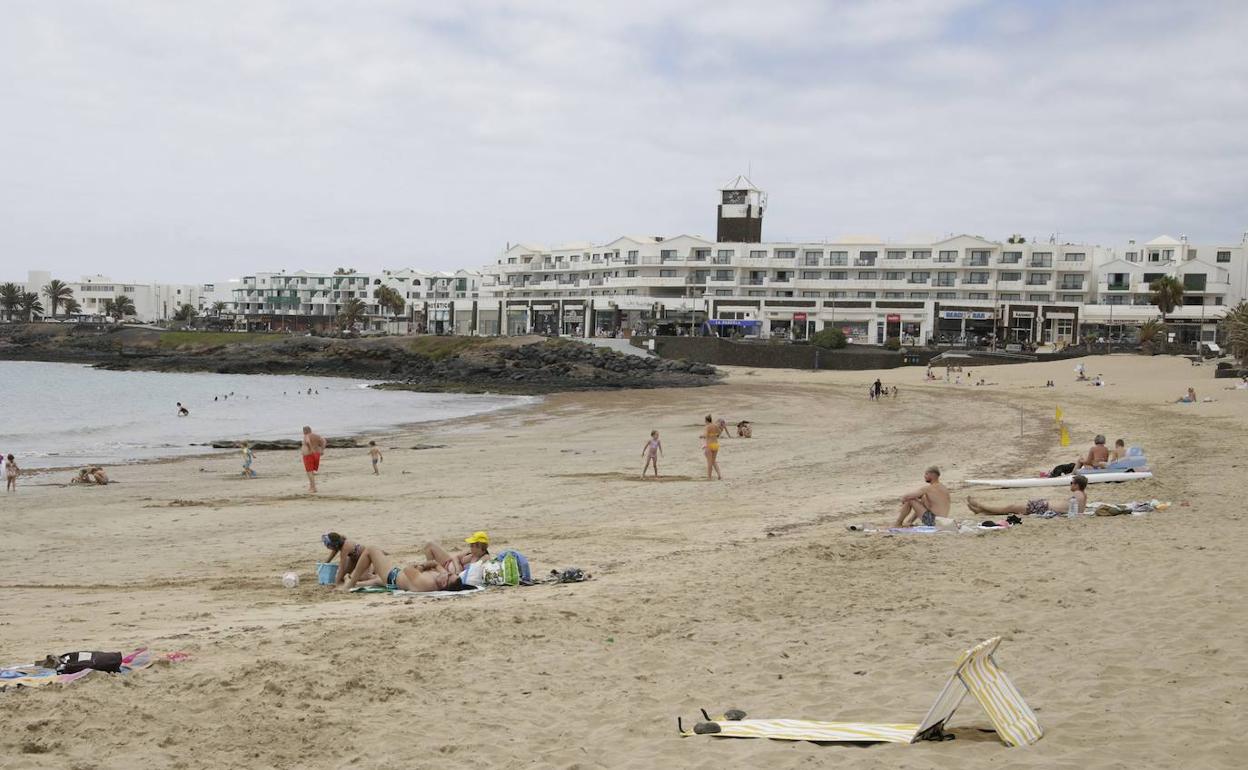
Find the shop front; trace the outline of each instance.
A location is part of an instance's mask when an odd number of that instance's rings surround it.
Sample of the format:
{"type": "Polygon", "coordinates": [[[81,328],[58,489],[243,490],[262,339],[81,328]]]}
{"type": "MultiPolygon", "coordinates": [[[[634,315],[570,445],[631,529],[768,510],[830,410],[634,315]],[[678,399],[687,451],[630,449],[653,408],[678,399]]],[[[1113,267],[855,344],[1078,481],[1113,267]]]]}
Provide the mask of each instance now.
{"type": "Polygon", "coordinates": [[[757,337],[761,328],[761,322],[755,319],[743,318],[724,318],[720,319],[709,319],[702,325],[702,334],[726,338],[757,337]]]}
{"type": "Polygon", "coordinates": [[[964,345],[972,346],[986,344],[994,338],[996,330],[996,314],[993,310],[971,309],[949,309],[941,308],[937,314],[936,342],[939,344],[964,345]]]}
{"type": "Polygon", "coordinates": [[[561,334],[567,336],[579,337],[583,335],[584,331],[585,315],[585,308],[583,304],[565,304],[563,308],[561,334]]]}
{"type": "Polygon", "coordinates": [[[559,329],[559,320],[558,306],[554,304],[536,304],[531,305],[532,320],[532,333],[547,336],[557,336],[559,329]]]}

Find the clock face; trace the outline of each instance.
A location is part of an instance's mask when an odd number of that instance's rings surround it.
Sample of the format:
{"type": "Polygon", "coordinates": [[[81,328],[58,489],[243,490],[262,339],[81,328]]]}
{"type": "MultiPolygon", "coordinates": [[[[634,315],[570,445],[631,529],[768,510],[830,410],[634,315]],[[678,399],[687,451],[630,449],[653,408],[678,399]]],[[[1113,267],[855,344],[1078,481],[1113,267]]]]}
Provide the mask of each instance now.
{"type": "Polygon", "coordinates": [[[747,201],[747,192],[742,190],[735,190],[733,191],[723,191],[723,204],[733,205],[734,204],[745,204],[747,201]]]}

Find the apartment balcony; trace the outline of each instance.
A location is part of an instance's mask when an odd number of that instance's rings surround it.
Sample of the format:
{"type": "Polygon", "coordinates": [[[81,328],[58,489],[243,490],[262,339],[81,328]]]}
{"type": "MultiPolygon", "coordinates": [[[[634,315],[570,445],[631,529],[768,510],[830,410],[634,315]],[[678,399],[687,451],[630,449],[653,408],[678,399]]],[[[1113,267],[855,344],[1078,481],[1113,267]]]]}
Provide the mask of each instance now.
{"type": "Polygon", "coordinates": [[[1052,268],[1053,264],[1051,259],[1043,258],[1032,258],[1027,262],[1027,267],[1032,268],[1052,268]]]}
{"type": "MultiPolygon", "coordinates": [[[[640,258],[642,265],[659,265],[664,263],[665,258],[657,256],[644,256],[640,258]]],[[[634,260],[633,262],[629,262],[626,264],[637,264],[634,260]]]]}
{"type": "Polygon", "coordinates": [[[1018,292],[1023,291],[1025,287],[1023,282],[1021,281],[998,281],[996,287],[997,291],[1003,291],[1007,292],[1011,291],[1018,292]]]}
{"type": "Polygon", "coordinates": [[[942,263],[951,264],[957,262],[957,256],[946,256],[938,255],[934,257],[933,261],[937,263],[942,263]]]}
{"type": "Polygon", "coordinates": [[[643,276],[642,277],[612,278],[605,279],[604,286],[633,288],[646,287],[685,287],[689,281],[684,277],[671,277],[643,276]]]}
{"type": "Polygon", "coordinates": [[[720,279],[709,277],[706,281],[706,285],[711,288],[721,288],[734,287],[738,284],[736,278],[720,279]]]}
{"type": "Polygon", "coordinates": [[[762,286],[765,284],[765,280],[761,278],[746,278],[742,283],[747,286],[762,286]]]}
{"type": "Polygon", "coordinates": [[[823,262],[823,266],[830,267],[848,267],[848,259],[844,257],[829,257],[823,262]]]}
{"type": "Polygon", "coordinates": [[[855,258],[853,262],[854,266],[859,267],[872,267],[876,266],[876,259],[872,258],[855,258]]]}
{"type": "Polygon", "coordinates": [[[591,287],[604,286],[604,278],[592,278],[594,279],[589,279],[588,284],[591,287]]]}
{"type": "Polygon", "coordinates": [[[987,280],[976,280],[964,279],[961,284],[971,290],[983,290],[988,288],[991,283],[987,280]]]}
{"type": "Polygon", "coordinates": [[[1029,281],[1025,284],[1025,291],[1051,291],[1054,287],[1054,283],[1051,281],[1036,283],[1029,281]]]}
{"type": "Polygon", "coordinates": [[[1099,286],[1099,291],[1109,291],[1126,292],[1131,290],[1130,282],[1102,282],[1099,286]]]}
{"type": "Polygon", "coordinates": [[[768,280],[769,285],[791,286],[794,282],[794,278],[790,277],[781,278],[777,277],[773,277],[768,280]]]}
{"type": "Polygon", "coordinates": [[[990,263],[990,258],[986,257],[967,257],[962,260],[962,265],[968,267],[988,267],[990,263]]]}
{"type": "Polygon", "coordinates": [[[911,279],[907,279],[906,282],[908,285],[917,286],[919,285],[926,286],[930,285],[930,279],[925,280],[911,279]]]}
{"type": "Polygon", "coordinates": [[[956,286],[956,279],[935,279],[931,285],[937,288],[952,288],[956,286]]]}
{"type": "Polygon", "coordinates": [[[693,253],[688,259],[688,261],[695,262],[704,262],[708,261],[713,258],[708,254],[703,254],[693,253]]]}
{"type": "Polygon", "coordinates": [[[1079,291],[1081,292],[1085,290],[1085,285],[1081,282],[1076,283],[1074,282],[1063,282],[1058,284],[1058,290],[1070,292],[1075,291],[1079,291]]]}
{"type": "Polygon", "coordinates": [[[723,265],[729,265],[732,261],[732,257],[720,256],[716,256],[710,259],[712,264],[723,265]]]}

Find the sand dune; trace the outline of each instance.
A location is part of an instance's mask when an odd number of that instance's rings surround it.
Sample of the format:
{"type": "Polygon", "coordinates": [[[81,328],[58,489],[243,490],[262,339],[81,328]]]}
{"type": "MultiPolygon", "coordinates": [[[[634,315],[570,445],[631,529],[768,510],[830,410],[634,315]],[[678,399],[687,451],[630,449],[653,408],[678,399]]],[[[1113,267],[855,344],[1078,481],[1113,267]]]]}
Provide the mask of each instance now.
{"type": "MultiPolygon", "coordinates": [[[[15,662],[73,649],[120,649],[142,644],[191,652],[193,660],[121,678],[97,677],[64,689],[0,693],[0,767],[254,767],[800,767],[1240,767],[1238,727],[1248,673],[1246,552],[1241,473],[1248,459],[1248,391],[1224,391],[1210,369],[1179,359],[1112,356],[1085,361],[1110,384],[1102,389],[1074,382],[1073,362],[976,369],[969,375],[1001,384],[985,387],[924,382],[921,368],[877,373],[901,395],[877,404],[865,399],[873,374],[732,369],[726,383],[705,389],[559,395],[531,409],[385,438],[383,476],[372,477],[364,450],[330,451],[319,497],[308,497],[291,453],[260,453],[256,481],[240,482],[234,456],[115,468],[118,484],[94,490],[38,485],[55,477],[26,478],[19,494],[0,498],[11,567],[0,580],[0,661],[15,662]],[[971,519],[960,478],[1032,474],[1073,458],[1099,432],[1146,447],[1158,477],[1094,491],[1098,499],[1161,498],[1175,507],[1147,516],[1038,521],[992,536],[885,537],[848,532],[846,524],[890,520],[898,494],[920,484],[923,467],[938,463],[954,490],[954,517],[971,519]],[[987,732],[988,718],[969,700],[954,719],[955,742],[854,747],[677,737],[676,718],[738,706],[757,716],[918,722],[962,649],[995,633],[1007,638],[998,656],[1048,731],[1034,748],[1005,749],[987,732]],[[578,565],[595,575],[588,583],[501,590],[446,600],[340,595],[314,585],[320,534],[330,528],[413,558],[425,539],[452,541],[480,528],[531,556],[537,572],[578,565]],[[723,483],[704,483],[697,427],[706,412],[755,423],[755,439],[723,441],[723,483]],[[651,428],[662,432],[666,483],[640,482],[641,450],[651,428]],[[1060,404],[1075,445],[1060,448],[1052,411],[1060,404]],[[1171,404],[1190,385],[1215,403],[1171,404]],[[304,576],[298,589],[285,590],[278,577],[289,569],[304,576]]],[[[1018,499],[1020,491],[989,490],[987,502],[1018,499]]]]}

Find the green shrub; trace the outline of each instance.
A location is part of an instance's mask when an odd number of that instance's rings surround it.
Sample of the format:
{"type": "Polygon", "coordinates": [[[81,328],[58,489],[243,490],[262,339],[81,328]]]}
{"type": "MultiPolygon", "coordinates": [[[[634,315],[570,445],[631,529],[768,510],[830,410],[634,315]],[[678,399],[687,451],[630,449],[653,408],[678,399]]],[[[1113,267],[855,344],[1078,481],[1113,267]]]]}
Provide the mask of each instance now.
{"type": "Polygon", "coordinates": [[[899,337],[894,336],[886,339],[884,346],[886,349],[895,351],[900,350],[901,342],[899,337]]]}
{"type": "Polygon", "coordinates": [[[826,327],[814,335],[810,340],[816,346],[827,349],[840,349],[846,347],[847,343],[845,335],[840,329],[832,327],[826,327]]]}

